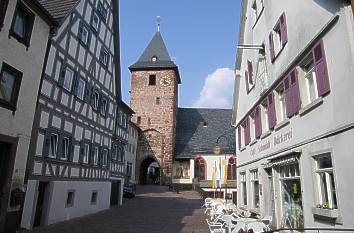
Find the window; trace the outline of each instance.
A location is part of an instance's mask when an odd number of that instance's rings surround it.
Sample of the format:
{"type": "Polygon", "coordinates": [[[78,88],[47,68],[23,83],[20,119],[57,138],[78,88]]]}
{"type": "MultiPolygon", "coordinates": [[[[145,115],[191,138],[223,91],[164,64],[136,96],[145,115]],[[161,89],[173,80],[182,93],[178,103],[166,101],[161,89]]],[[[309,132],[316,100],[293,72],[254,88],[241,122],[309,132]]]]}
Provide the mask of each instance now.
{"type": "Polygon", "coordinates": [[[156,84],[156,75],[149,75],[149,85],[151,86],[155,86],[156,84]]]}
{"type": "Polygon", "coordinates": [[[101,99],[100,110],[101,115],[106,116],[107,111],[108,101],[106,98],[102,97],[101,99]]]}
{"type": "Polygon", "coordinates": [[[104,149],[102,153],[102,166],[105,166],[103,167],[107,166],[108,156],[108,150],[106,149],[104,149]]]}
{"type": "Polygon", "coordinates": [[[91,23],[90,23],[92,28],[93,28],[95,32],[98,32],[99,30],[100,20],[99,16],[97,12],[93,10],[92,13],[91,19],[91,23]]]}
{"type": "Polygon", "coordinates": [[[268,89],[268,75],[267,70],[266,59],[265,55],[260,53],[259,55],[256,74],[256,79],[258,83],[260,89],[260,93],[262,93],[266,90],[268,89]]]}
{"type": "Polygon", "coordinates": [[[252,5],[253,12],[254,16],[254,24],[256,24],[258,20],[258,19],[263,11],[264,7],[263,0],[254,0],[254,1],[252,5]]]}
{"type": "Polygon", "coordinates": [[[57,158],[58,152],[57,154],[58,150],[58,134],[52,133],[50,136],[49,153],[48,157],[49,156],[51,158],[57,158]]]}
{"type": "Polygon", "coordinates": [[[240,173],[240,181],[241,193],[241,197],[242,203],[243,205],[247,205],[247,192],[246,177],[246,173],[240,173]]]}
{"type": "Polygon", "coordinates": [[[70,139],[66,137],[63,137],[62,142],[62,150],[61,159],[67,160],[69,156],[70,148],[70,139]]]}
{"type": "Polygon", "coordinates": [[[250,141],[254,140],[255,138],[255,127],[256,129],[255,124],[255,116],[256,115],[252,114],[250,116],[250,141]]]}
{"type": "Polygon", "coordinates": [[[34,14],[26,7],[22,4],[20,4],[22,3],[18,4],[14,14],[14,16],[10,32],[10,35],[17,39],[19,42],[24,44],[28,47],[29,46],[35,18],[34,14]]]}
{"type": "Polygon", "coordinates": [[[66,208],[74,206],[74,193],[76,193],[72,190],[70,190],[67,192],[66,207],[66,208]]]}
{"type": "Polygon", "coordinates": [[[206,171],[206,164],[204,159],[200,157],[195,160],[195,177],[193,178],[198,178],[198,180],[204,180],[206,179],[205,175],[206,171]]]}
{"type": "Polygon", "coordinates": [[[91,36],[91,34],[88,27],[82,22],[80,20],[79,26],[78,37],[80,42],[87,47],[89,47],[91,36]]]}
{"type": "Polygon", "coordinates": [[[10,0],[0,0],[0,32],[4,25],[4,21],[6,14],[7,8],[9,1],[10,0]]]}
{"type": "Polygon", "coordinates": [[[315,203],[327,208],[331,208],[336,209],[337,207],[337,197],[335,185],[335,180],[333,171],[333,167],[330,153],[326,153],[315,158],[316,162],[316,171],[318,195],[318,203],[315,203]]]}
{"type": "Polygon", "coordinates": [[[299,81],[300,85],[300,92],[302,104],[302,106],[305,106],[309,104],[318,98],[317,87],[316,79],[315,66],[313,61],[312,54],[310,54],[301,62],[300,67],[300,77],[299,81]]]}
{"type": "Polygon", "coordinates": [[[113,145],[112,152],[112,160],[117,160],[118,151],[119,149],[118,150],[118,145],[113,145]]]}
{"type": "Polygon", "coordinates": [[[94,91],[93,95],[93,99],[92,106],[95,110],[98,110],[99,104],[100,95],[98,91],[94,91]]]}
{"type": "Polygon", "coordinates": [[[250,133],[250,122],[249,117],[246,117],[246,118],[242,124],[243,128],[244,136],[244,140],[245,146],[249,144],[251,140],[250,133]]]}
{"type": "Polygon", "coordinates": [[[286,20],[285,13],[283,13],[280,17],[276,24],[276,25],[269,35],[269,42],[271,61],[273,62],[288,41],[287,32],[286,20]]]}
{"type": "Polygon", "coordinates": [[[99,147],[97,146],[94,147],[93,160],[93,165],[98,165],[99,151],[99,147]]]}
{"type": "Polygon", "coordinates": [[[262,128],[262,132],[267,132],[269,129],[268,112],[268,105],[267,101],[263,101],[261,105],[260,104],[261,110],[261,116],[262,128]]]}
{"type": "Polygon", "coordinates": [[[68,65],[63,64],[62,66],[60,75],[59,80],[59,85],[61,86],[68,91],[70,91],[72,90],[72,86],[74,78],[74,70],[67,66],[68,65]]]}
{"type": "Polygon", "coordinates": [[[87,143],[85,143],[83,147],[83,153],[82,162],[86,164],[89,162],[90,145],[87,143]]]}
{"type": "Polygon", "coordinates": [[[0,106],[2,106],[11,110],[15,111],[17,103],[20,87],[22,77],[22,73],[10,66],[5,63],[3,63],[0,75],[0,106]]]}
{"type": "Polygon", "coordinates": [[[257,209],[260,208],[259,190],[259,183],[258,174],[258,170],[254,170],[250,172],[251,181],[252,191],[252,207],[257,209]]]}
{"type": "Polygon", "coordinates": [[[97,204],[97,200],[98,192],[96,191],[92,191],[91,198],[91,205],[96,205],[97,204]]]}
{"type": "Polygon", "coordinates": [[[284,121],[287,117],[286,112],[286,105],[284,93],[284,88],[283,84],[280,84],[276,89],[275,94],[275,98],[276,114],[277,118],[279,121],[280,122],[284,121]]]}
{"type": "Polygon", "coordinates": [[[230,157],[228,161],[228,180],[236,180],[236,159],[234,157],[230,157]]]}
{"type": "Polygon", "coordinates": [[[120,162],[124,162],[125,157],[124,152],[124,151],[123,147],[118,147],[118,161],[120,162]]]}
{"type": "Polygon", "coordinates": [[[244,129],[242,125],[242,123],[238,128],[238,141],[239,149],[245,145],[244,138],[244,129]]]}
{"type": "Polygon", "coordinates": [[[141,123],[141,117],[139,115],[137,118],[137,124],[140,125],[141,123]]]}
{"type": "Polygon", "coordinates": [[[155,56],[154,55],[151,59],[152,62],[157,62],[158,58],[155,56]]]}
{"type": "Polygon", "coordinates": [[[102,48],[100,53],[100,57],[99,60],[101,63],[102,64],[106,67],[108,67],[109,63],[110,57],[108,50],[103,47],[102,48]]]}
{"type": "Polygon", "coordinates": [[[106,21],[107,15],[107,9],[106,9],[101,1],[98,2],[98,6],[97,9],[98,7],[98,12],[101,17],[103,21],[106,21]]]}
{"type": "Polygon", "coordinates": [[[160,103],[160,97],[156,97],[156,105],[159,105],[160,103]]]}
{"type": "Polygon", "coordinates": [[[132,163],[128,162],[127,164],[126,171],[127,176],[131,176],[132,174],[132,163]]]}
{"type": "Polygon", "coordinates": [[[80,76],[77,80],[76,89],[76,95],[79,99],[84,100],[85,94],[86,81],[81,77],[80,76]]]}

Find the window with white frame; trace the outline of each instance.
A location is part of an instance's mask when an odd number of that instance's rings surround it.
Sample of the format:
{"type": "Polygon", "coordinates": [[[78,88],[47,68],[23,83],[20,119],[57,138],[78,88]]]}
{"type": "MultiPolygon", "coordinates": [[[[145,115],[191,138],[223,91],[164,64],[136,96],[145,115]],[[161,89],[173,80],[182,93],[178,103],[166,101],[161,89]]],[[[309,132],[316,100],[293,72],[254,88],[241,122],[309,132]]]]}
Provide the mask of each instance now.
{"type": "Polygon", "coordinates": [[[254,17],[254,24],[256,24],[264,8],[263,0],[254,0],[252,6],[254,17]]]}
{"type": "Polygon", "coordinates": [[[309,104],[318,98],[315,67],[312,55],[310,52],[300,64],[299,67],[300,67],[299,72],[300,94],[301,96],[302,106],[305,106],[309,104]]]}
{"type": "Polygon", "coordinates": [[[72,85],[74,77],[74,71],[70,68],[66,66],[64,66],[62,72],[62,80],[61,80],[63,88],[69,91],[71,91],[72,87],[72,85]]]}
{"type": "Polygon", "coordinates": [[[93,105],[92,107],[97,110],[99,105],[99,99],[100,95],[98,91],[94,91],[93,96],[93,105]]]}
{"type": "Polygon", "coordinates": [[[96,145],[94,148],[93,159],[93,163],[94,165],[98,165],[99,151],[99,149],[96,145]]]}
{"type": "Polygon", "coordinates": [[[89,46],[90,40],[91,35],[90,32],[89,28],[82,22],[80,22],[79,25],[78,37],[80,42],[84,45],[87,46],[89,46]]]}
{"type": "Polygon", "coordinates": [[[102,64],[106,67],[109,65],[109,61],[110,57],[108,50],[103,47],[102,48],[100,54],[100,55],[99,59],[102,64]]]}
{"type": "Polygon", "coordinates": [[[106,98],[102,98],[101,107],[100,105],[101,112],[100,110],[101,114],[101,115],[106,116],[108,101],[106,98]]]}
{"type": "Polygon", "coordinates": [[[273,30],[272,33],[273,43],[274,51],[274,55],[277,56],[277,55],[280,51],[282,49],[281,34],[280,27],[280,23],[279,21],[273,30]]]}
{"type": "Polygon", "coordinates": [[[242,203],[243,205],[247,205],[247,192],[246,177],[246,173],[244,172],[245,173],[240,173],[240,177],[241,193],[241,197],[242,203]]]}
{"type": "Polygon", "coordinates": [[[267,132],[269,130],[268,115],[268,111],[267,107],[268,105],[266,99],[265,102],[264,100],[260,106],[261,106],[261,120],[262,128],[262,132],[267,132]]]}
{"type": "Polygon", "coordinates": [[[56,158],[58,153],[58,134],[52,133],[50,136],[49,154],[48,156],[52,158],[56,158]]]}
{"type": "Polygon", "coordinates": [[[278,122],[281,122],[287,118],[285,97],[284,93],[284,89],[283,84],[281,84],[276,88],[275,95],[275,100],[276,116],[278,120],[278,122]]]}
{"type": "Polygon", "coordinates": [[[259,188],[258,170],[253,170],[251,171],[250,172],[251,183],[252,189],[252,207],[257,209],[260,208],[259,188]]]}
{"type": "Polygon", "coordinates": [[[87,164],[89,162],[89,158],[90,146],[88,143],[85,143],[83,149],[83,153],[82,162],[87,164]]]}
{"type": "Polygon", "coordinates": [[[258,83],[257,85],[258,85],[260,89],[260,93],[261,93],[268,89],[268,75],[267,70],[266,59],[265,55],[260,53],[259,56],[257,66],[256,75],[256,79],[258,83]]]}
{"type": "Polygon", "coordinates": [[[98,32],[99,28],[100,19],[98,13],[95,11],[92,12],[91,21],[91,25],[95,32],[98,32]]]}
{"type": "Polygon", "coordinates": [[[106,149],[104,149],[102,155],[102,166],[107,166],[108,156],[108,150],[106,149]]]}
{"type": "Polygon", "coordinates": [[[69,155],[70,151],[69,153],[70,145],[70,139],[67,137],[63,137],[62,142],[62,150],[61,159],[65,160],[68,159],[69,155]]]}
{"type": "Polygon", "coordinates": [[[76,93],[76,95],[79,99],[84,100],[85,90],[86,85],[86,81],[81,77],[80,76],[77,80],[76,93]]]}
{"type": "Polygon", "coordinates": [[[112,154],[112,158],[113,160],[117,160],[118,154],[118,145],[114,144],[116,145],[113,145],[112,154]]]}
{"type": "Polygon", "coordinates": [[[251,143],[255,138],[255,118],[254,114],[251,114],[250,117],[250,133],[251,143]]]}
{"type": "Polygon", "coordinates": [[[318,192],[318,203],[323,208],[337,209],[337,198],[335,181],[331,156],[331,153],[325,153],[327,154],[320,155],[315,157],[316,165],[317,188],[318,192]]]}

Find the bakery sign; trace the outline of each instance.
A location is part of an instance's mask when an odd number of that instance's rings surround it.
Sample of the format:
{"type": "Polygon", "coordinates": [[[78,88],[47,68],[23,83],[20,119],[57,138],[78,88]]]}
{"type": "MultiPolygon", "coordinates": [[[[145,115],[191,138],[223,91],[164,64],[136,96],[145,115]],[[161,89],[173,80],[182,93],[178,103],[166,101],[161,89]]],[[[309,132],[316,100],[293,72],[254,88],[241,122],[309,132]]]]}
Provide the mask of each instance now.
{"type": "Polygon", "coordinates": [[[268,138],[265,140],[261,140],[255,147],[251,149],[251,156],[253,156],[257,153],[259,153],[267,150],[271,148],[272,147],[279,145],[292,139],[293,137],[293,129],[291,128],[286,132],[274,135],[272,138],[268,138]]]}

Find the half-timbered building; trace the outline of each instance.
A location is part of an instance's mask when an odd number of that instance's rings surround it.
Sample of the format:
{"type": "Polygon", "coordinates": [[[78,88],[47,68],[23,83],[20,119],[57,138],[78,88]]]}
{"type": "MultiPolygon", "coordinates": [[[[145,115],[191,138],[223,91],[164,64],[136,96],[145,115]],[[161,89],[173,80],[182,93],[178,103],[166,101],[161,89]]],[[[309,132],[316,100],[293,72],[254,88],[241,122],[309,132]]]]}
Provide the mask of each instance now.
{"type": "Polygon", "coordinates": [[[108,0],[38,0],[43,8],[53,16],[57,23],[56,35],[49,39],[47,51],[33,127],[31,138],[27,168],[28,175],[27,190],[22,219],[22,226],[28,228],[41,225],[45,225],[85,215],[109,208],[110,204],[116,204],[121,203],[124,172],[124,146],[127,142],[127,127],[131,113],[130,108],[121,101],[119,47],[119,27],[118,1],[108,0]]]}

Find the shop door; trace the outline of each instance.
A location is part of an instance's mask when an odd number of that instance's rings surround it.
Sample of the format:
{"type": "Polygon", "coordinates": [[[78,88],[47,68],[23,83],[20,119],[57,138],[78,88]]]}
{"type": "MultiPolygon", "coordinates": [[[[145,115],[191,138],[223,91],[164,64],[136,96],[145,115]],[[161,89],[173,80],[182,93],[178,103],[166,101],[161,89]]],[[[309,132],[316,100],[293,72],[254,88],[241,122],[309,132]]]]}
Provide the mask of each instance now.
{"type": "Polygon", "coordinates": [[[298,164],[294,164],[281,167],[280,177],[281,185],[281,206],[282,206],[281,210],[282,216],[281,227],[298,228],[303,228],[304,224],[303,219],[303,209],[302,202],[301,183],[298,164]]]}

